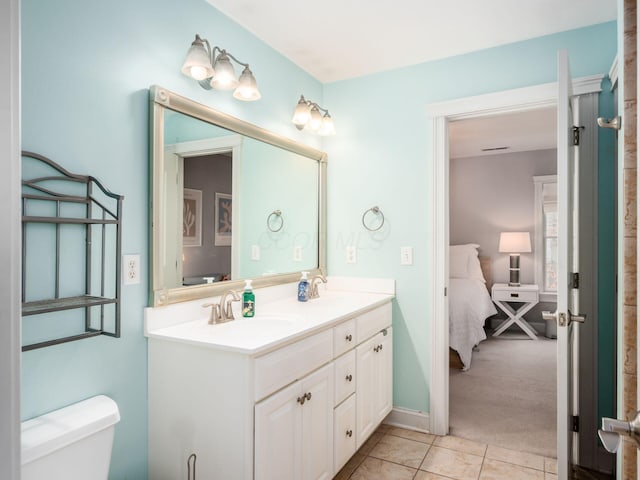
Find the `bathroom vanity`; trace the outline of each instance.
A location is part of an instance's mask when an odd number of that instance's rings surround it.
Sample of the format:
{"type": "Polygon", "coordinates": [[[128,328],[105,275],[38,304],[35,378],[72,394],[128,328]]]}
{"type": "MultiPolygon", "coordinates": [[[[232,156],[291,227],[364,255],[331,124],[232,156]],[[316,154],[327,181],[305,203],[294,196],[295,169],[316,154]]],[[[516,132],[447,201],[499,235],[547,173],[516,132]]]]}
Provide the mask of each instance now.
{"type": "Polygon", "coordinates": [[[238,318],[228,323],[209,325],[202,301],[146,309],[146,333],[149,339],[149,477],[158,480],[184,478],[188,456],[196,453],[198,478],[213,479],[264,480],[331,479],[366,440],[392,409],[392,315],[393,281],[381,281],[375,292],[322,290],[319,298],[303,303],[295,301],[296,284],[288,284],[256,291],[257,315],[252,319],[238,318]],[[177,318],[187,318],[198,313],[198,320],[180,322],[177,318]]]}

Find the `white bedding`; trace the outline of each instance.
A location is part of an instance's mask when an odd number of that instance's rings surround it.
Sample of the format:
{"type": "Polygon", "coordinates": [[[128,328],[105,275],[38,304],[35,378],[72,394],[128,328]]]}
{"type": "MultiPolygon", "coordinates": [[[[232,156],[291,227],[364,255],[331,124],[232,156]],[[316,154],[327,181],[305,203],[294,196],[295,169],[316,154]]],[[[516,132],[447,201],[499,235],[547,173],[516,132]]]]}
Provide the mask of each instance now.
{"type": "Polygon", "coordinates": [[[450,278],[449,287],[449,343],[451,348],[457,351],[463,364],[463,370],[468,370],[471,363],[472,349],[486,338],[483,327],[485,321],[488,317],[498,313],[488,293],[485,282],[475,279],[450,278]]]}

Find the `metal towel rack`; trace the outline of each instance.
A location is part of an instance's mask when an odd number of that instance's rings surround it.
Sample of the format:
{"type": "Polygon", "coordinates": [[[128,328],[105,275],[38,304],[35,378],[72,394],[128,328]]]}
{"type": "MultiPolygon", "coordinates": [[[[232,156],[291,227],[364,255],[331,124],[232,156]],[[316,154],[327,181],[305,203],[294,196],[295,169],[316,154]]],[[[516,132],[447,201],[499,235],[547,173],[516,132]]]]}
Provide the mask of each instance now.
{"type": "Polygon", "coordinates": [[[377,231],[381,229],[384,224],[385,220],[384,215],[378,206],[374,206],[365,211],[362,216],[362,223],[365,228],[370,231],[377,231]],[[370,212],[377,217],[381,218],[379,225],[376,227],[372,227],[367,223],[367,219],[372,215],[368,215],[370,212]]]}

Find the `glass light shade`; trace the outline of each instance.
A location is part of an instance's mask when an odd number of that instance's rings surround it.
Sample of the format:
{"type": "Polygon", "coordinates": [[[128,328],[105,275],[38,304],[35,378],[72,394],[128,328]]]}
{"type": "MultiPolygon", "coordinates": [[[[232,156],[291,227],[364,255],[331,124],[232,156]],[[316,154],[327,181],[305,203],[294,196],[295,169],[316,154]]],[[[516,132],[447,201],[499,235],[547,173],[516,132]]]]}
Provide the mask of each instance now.
{"type": "Polygon", "coordinates": [[[211,81],[211,86],[216,89],[221,90],[228,90],[235,89],[238,85],[238,79],[236,78],[235,71],[228,57],[225,53],[221,53],[215,61],[214,68],[215,73],[211,81]]]}
{"type": "Polygon", "coordinates": [[[203,41],[197,36],[189,49],[182,67],[181,72],[185,75],[198,81],[203,79],[212,77],[214,74],[214,70],[211,64],[210,57],[203,41]]]}
{"type": "Polygon", "coordinates": [[[309,120],[306,127],[315,132],[319,130],[322,125],[322,115],[317,107],[313,106],[310,111],[310,116],[309,120]]]}
{"type": "Polygon", "coordinates": [[[298,103],[295,109],[292,121],[300,131],[306,125],[310,118],[310,109],[306,102],[301,98],[298,103]]]}
{"type": "Polygon", "coordinates": [[[237,87],[233,94],[234,98],[244,101],[254,101],[260,99],[261,95],[258,89],[256,80],[251,71],[248,67],[245,67],[239,79],[237,87]]]}
{"type": "Polygon", "coordinates": [[[527,253],[531,252],[531,244],[529,232],[502,232],[500,235],[499,248],[499,252],[504,253],[527,253]]]}
{"type": "Polygon", "coordinates": [[[322,119],[322,123],[318,133],[325,136],[335,135],[336,131],[335,128],[334,123],[331,116],[326,112],[322,119]]]}

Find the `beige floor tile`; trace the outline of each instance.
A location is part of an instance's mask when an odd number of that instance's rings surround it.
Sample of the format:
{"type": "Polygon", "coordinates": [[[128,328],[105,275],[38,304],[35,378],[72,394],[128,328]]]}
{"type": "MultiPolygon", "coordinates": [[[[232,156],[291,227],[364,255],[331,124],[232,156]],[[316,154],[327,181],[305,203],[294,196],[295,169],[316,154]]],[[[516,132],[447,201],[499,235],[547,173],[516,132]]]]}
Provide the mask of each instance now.
{"type": "Polygon", "coordinates": [[[370,452],[385,434],[378,432],[374,432],[369,438],[362,446],[357,453],[361,453],[367,456],[370,452]]]}
{"type": "Polygon", "coordinates": [[[544,471],[545,467],[545,458],[541,456],[528,453],[511,450],[500,447],[489,445],[486,452],[486,457],[490,459],[498,460],[503,462],[517,465],[544,471]]]}
{"type": "Polygon", "coordinates": [[[367,457],[364,461],[352,475],[350,480],[412,480],[415,474],[416,469],[411,468],[384,461],[373,457],[367,457]]]}
{"type": "Polygon", "coordinates": [[[387,435],[392,435],[409,439],[424,443],[431,444],[435,440],[435,435],[415,431],[396,427],[392,427],[387,431],[387,435]]]}
{"type": "Polygon", "coordinates": [[[483,461],[483,457],[476,455],[434,446],[432,446],[429,450],[425,459],[420,467],[421,471],[422,470],[441,475],[457,480],[477,480],[483,461]]]}
{"type": "Polygon", "coordinates": [[[414,480],[451,480],[450,477],[447,477],[439,475],[424,471],[419,470],[415,477],[414,476],[414,480]]]}
{"type": "Polygon", "coordinates": [[[550,472],[545,472],[545,475],[544,480],[558,480],[558,476],[556,474],[548,473],[550,472]]]}
{"type": "Polygon", "coordinates": [[[348,480],[352,474],[363,461],[367,457],[360,453],[356,453],[348,461],[334,478],[334,480],[348,480]]]}
{"type": "Polygon", "coordinates": [[[474,441],[468,440],[453,436],[437,436],[433,444],[437,446],[465,453],[482,456],[486,453],[487,444],[479,443],[474,441]]]}
{"type": "Polygon", "coordinates": [[[370,456],[407,466],[417,469],[422,462],[429,448],[428,444],[423,443],[387,434],[376,444],[369,454],[370,456]]]}
{"type": "Polygon", "coordinates": [[[390,425],[389,425],[382,423],[384,424],[380,424],[376,430],[377,431],[383,433],[385,433],[392,428],[394,428],[390,425]]]}
{"type": "Polygon", "coordinates": [[[557,474],[557,459],[551,458],[545,458],[545,462],[544,471],[547,472],[554,474],[557,474]]]}
{"type": "Polygon", "coordinates": [[[484,462],[479,480],[503,480],[507,479],[512,480],[545,480],[545,473],[541,471],[524,467],[517,465],[510,464],[486,458],[484,462]]]}

